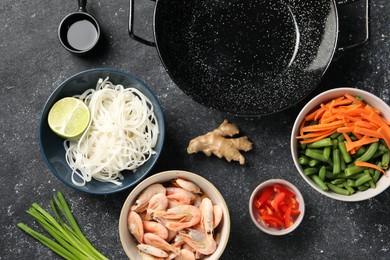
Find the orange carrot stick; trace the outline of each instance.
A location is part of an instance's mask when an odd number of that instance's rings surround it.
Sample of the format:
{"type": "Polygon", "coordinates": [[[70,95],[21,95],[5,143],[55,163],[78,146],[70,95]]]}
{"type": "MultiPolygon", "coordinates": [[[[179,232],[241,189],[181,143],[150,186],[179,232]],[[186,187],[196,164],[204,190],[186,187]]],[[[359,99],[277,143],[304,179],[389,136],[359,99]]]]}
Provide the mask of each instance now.
{"type": "Polygon", "coordinates": [[[343,126],[345,127],[339,127],[337,130],[337,132],[342,133],[346,133],[353,132],[355,128],[356,127],[347,126],[343,126]]]}
{"type": "Polygon", "coordinates": [[[338,120],[331,123],[323,124],[314,125],[303,127],[303,131],[305,132],[310,131],[318,131],[331,129],[337,127],[339,127],[343,125],[343,121],[342,120],[338,120]]]}
{"type": "Polygon", "coordinates": [[[367,162],[359,161],[355,161],[355,165],[361,167],[366,167],[375,169],[381,171],[385,176],[386,174],[386,172],[380,167],[374,164],[367,162]]]}
{"type": "Polygon", "coordinates": [[[349,151],[354,148],[359,147],[363,145],[364,145],[379,141],[379,138],[372,138],[365,136],[360,139],[356,141],[348,142],[346,143],[346,147],[347,151],[349,151]]]}
{"type": "Polygon", "coordinates": [[[319,115],[320,114],[321,114],[326,111],[324,108],[320,107],[320,108],[311,113],[305,117],[305,120],[308,121],[317,120],[317,119],[319,115]]]}
{"type": "Polygon", "coordinates": [[[387,125],[385,121],[377,114],[373,112],[372,113],[368,115],[363,113],[362,112],[361,116],[375,125],[379,127],[381,127],[385,125],[387,125]]]}
{"type": "Polygon", "coordinates": [[[331,131],[327,131],[330,133],[326,133],[310,139],[306,139],[299,142],[302,144],[314,143],[312,142],[314,142],[325,138],[336,132],[337,128],[333,128],[335,129],[331,129],[331,131]]]}
{"type": "Polygon", "coordinates": [[[390,127],[386,125],[381,127],[377,130],[382,136],[382,137],[387,145],[387,147],[389,147],[390,149],[390,127]]]}
{"type": "MultiPolygon", "coordinates": [[[[352,141],[348,134],[346,133],[342,133],[347,142],[347,143],[351,143],[352,141]]],[[[353,148],[349,151],[351,154],[355,154],[357,149],[353,148]]]]}
{"type": "Polygon", "coordinates": [[[359,127],[363,127],[368,129],[375,130],[378,128],[376,126],[371,123],[367,121],[359,120],[355,122],[354,125],[359,127]]]}
{"type": "Polygon", "coordinates": [[[345,97],[350,100],[354,103],[359,104],[364,104],[363,102],[347,93],[346,92],[345,97]]]}
{"type": "Polygon", "coordinates": [[[381,135],[378,131],[366,128],[360,127],[355,127],[353,131],[356,134],[360,134],[365,136],[369,136],[373,137],[382,138],[382,133],[381,135]]]}

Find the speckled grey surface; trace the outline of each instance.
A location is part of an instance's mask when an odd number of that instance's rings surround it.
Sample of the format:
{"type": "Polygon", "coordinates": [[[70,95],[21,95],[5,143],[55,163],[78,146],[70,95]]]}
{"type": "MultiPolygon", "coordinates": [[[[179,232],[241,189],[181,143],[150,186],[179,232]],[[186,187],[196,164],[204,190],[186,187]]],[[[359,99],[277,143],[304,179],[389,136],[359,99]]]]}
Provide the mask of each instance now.
{"type": "MultiPolygon", "coordinates": [[[[308,98],[326,89],[341,86],[351,86],[367,90],[377,95],[390,105],[390,4],[388,0],[372,1],[371,12],[371,41],[365,47],[336,56],[319,87],[304,100],[293,107],[281,113],[260,118],[246,118],[229,116],[202,106],[189,98],[171,80],[159,59],[156,49],[144,46],[130,39],[127,34],[128,1],[89,1],[86,9],[99,20],[107,40],[106,51],[93,58],[82,58],[71,55],[62,48],[57,39],[57,26],[64,15],[77,9],[77,1],[25,1],[2,0],[0,11],[0,76],[2,84],[0,90],[1,170],[0,181],[0,259],[56,259],[55,255],[31,238],[22,233],[15,225],[19,222],[24,222],[36,228],[36,225],[25,211],[33,202],[39,202],[43,207],[48,208],[48,202],[56,190],[61,190],[68,199],[77,219],[94,245],[112,259],[127,259],[120,244],[117,225],[122,204],[130,191],[108,196],[92,196],[70,189],[54,177],[47,168],[40,154],[38,143],[38,121],[45,101],[59,83],[77,72],[94,67],[109,67],[130,72],[142,79],[157,95],[165,112],[167,131],[166,148],[154,172],[171,169],[179,169],[193,171],[207,178],[221,191],[229,207],[232,221],[230,240],[221,259],[390,259],[390,195],[389,191],[367,201],[355,203],[346,203],[332,200],[317,193],[304,182],[294,168],[289,149],[290,133],[295,117],[308,98]],[[250,193],[259,182],[275,177],[287,179],[300,188],[306,201],[306,214],[300,228],[285,237],[272,237],[262,233],[251,223],[247,206],[250,193]],[[186,148],[190,139],[218,126],[225,117],[236,124],[254,143],[253,151],[246,153],[247,165],[242,166],[213,157],[208,158],[201,154],[187,155],[186,148]]],[[[135,1],[136,11],[135,27],[137,34],[153,39],[153,1],[135,1]]],[[[354,19],[359,21],[360,11],[356,11],[354,19]]]]}

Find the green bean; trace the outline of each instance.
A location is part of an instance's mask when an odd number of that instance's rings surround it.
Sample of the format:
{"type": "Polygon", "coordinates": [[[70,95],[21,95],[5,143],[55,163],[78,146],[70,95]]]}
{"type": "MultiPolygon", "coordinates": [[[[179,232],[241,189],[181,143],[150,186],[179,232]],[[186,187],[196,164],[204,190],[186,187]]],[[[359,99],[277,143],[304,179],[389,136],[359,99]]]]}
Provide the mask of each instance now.
{"type": "Polygon", "coordinates": [[[338,140],[336,139],[334,140],[332,140],[332,146],[333,150],[337,148],[338,144],[338,140]]]}
{"type": "Polygon", "coordinates": [[[345,180],[343,179],[334,179],[336,180],[332,180],[331,183],[335,185],[342,184],[343,184],[345,180]]]}
{"type": "Polygon", "coordinates": [[[350,195],[349,191],[343,188],[341,188],[337,186],[330,183],[326,182],[327,187],[328,185],[329,190],[330,190],[338,194],[345,195],[347,196],[350,195]]]}
{"type": "Polygon", "coordinates": [[[338,145],[338,147],[343,158],[346,163],[350,163],[352,160],[352,159],[348,151],[347,150],[344,142],[339,142],[338,145]]]}
{"type": "Polygon", "coordinates": [[[344,172],[346,168],[346,164],[343,157],[340,155],[340,166],[341,172],[344,172]]]}
{"type": "Polygon", "coordinates": [[[381,176],[381,174],[379,170],[376,170],[373,176],[372,177],[372,178],[375,184],[376,183],[377,183],[379,179],[381,176]]]}
{"type": "Polygon", "coordinates": [[[372,179],[368,181],[368,185],[369,183],[370,188],[375,189],[376,187],[376,185],[372,179]]]}
{"type": "Polygon", "coordinates": [[[370,160],[373,155],[374,155],[378,148],[379,143],[377,142],[373,142],[375,143],[370,144],[369,148],[365,151],[366,152],[355,160],[359,161],[366,161],[370,160]]]}
{"type": "Polygon", "coordinates": [[[311,159],[309,162],[309,166],[312,167],[313,167],[319,164],[320,162],[319,161],[315,159],[311,159]]]}
{"type": "Polygon", "coordinates": [[[309,148],[321,148],[329,146],[333,145],[332,144],[332,142],[331,138],[326,138],[322,139],[318,141],[311,143],[306,146],[309,148]]]}
{"type": "Polygon", "coordinates": [[[367,147],[363,146],[359,148],[356,152],[354,156],[357,157],[358,157],[362,155],[366,152],[366,148],[367,147]]]}
{"type": "Polygon", "coordinates": [[[321,180],[324,181],[325,181],[326,173],[326,167],[324,166],[322,166],[319,171],[319,175],[318,175],[321,180]]]}
{"type": "Polygon", "coordinates": [[[356,180],[355,185],[358,187],[372,179],[371,175],[367,173],[368,174],[366,174],[360,178],[356,180]]]}
{"type": "MultiPolygon", "coordinates": [[[[376,183],[379,181],[379,180],[382,174],[379,170],[375,170],[374,172],[374,176],[373,174],[372,178],[375,184],[376,183]]],[[[382,163],[380,162],[379,161],[376,165],[380,167],[382,167],[382,163]]]]}
{"type": "Polygon", "coordinates": [[[349,135],[349,136],[352,141],[356,141],[358,138],[354,135],[349,135]]]}
{"type": "Polygon", "coordinates": [[[298,143],[300,144],[298,144],[300,149],[302,150],[306,149],[306,146],[308,145],[304,144],[298,143]]]}
{"type": "Polygon", "coordinates": [[[311,158],[316,159],[323,162],[327,162],[330,160],[328,160],[324,157],[322,153],[316,152],[315,150],[311,149],[308,148],[307,150],[306,148],[305,155],[311,158]]]}
{"type": "Polygon", "coordinates": [[[340,173],[341,170],[340,157],[339,149],[334,149],[332,155],[333,153],[333,173],[336,174],[340,173]]]}
{"type": "Polygon", "coordinates": [[[338,176],[334,175],[332,171],[329,171],[327,169],[325,175],[326,179],[332,180],[338,178],[338,176]]]}
{"type": "Polygon", "coordinates": [[[343,142],[345,139],[344,135],[340,134],[337,138],[337,139],[339,142],[343,142]]]}
{"type": "Polygon", "coordinates": [[[364,191],[370,188],[369,186],[361,185],[362,186],[358,186],[357,189],[360,191],[364,191]]]}
{"type": "Polygon", "coordinates": [[[310,175],[315,174],[319,172],[319,169],[314,167],[308,167],[310,168],[305,168],[303,172],[304,172],[305,175],[310,175]]]}
{"type": "Polygon", "coordinates": [[[348,179],[346,182],[346,184],[350,187],[356,187],[356,182],[354,180],[348,179]]]}
{"type": "Polygon", "coordinates": [[[381,151],[378,149],[373,155],[371,158],[372,159],[374,159],[382,156],[385,152],[386,151],[381,151]]]}
{"type": "Polygon", "coordinates": [[[326,160],[328,160],[330,158],[331,148],[329,145],[328,147],[324,147],[323,151],[323,155],[326,160]]]}
{"type": "MultiPolygon", "coordinates": [[[[350,176],[346,176],[345,178],[347,179],[356,180],[360,178],[366,174],[363,172],[359,172],[361,173],[354,174],[350,176]]],[[[340,178],[342,177],[340,176],[339,176],[340,178]]]]}
{"type": "Polygon", "coordinates": [[[382,156],[382,162],[381,160],[382,168],[387,169],[389,167],[390,157],[390,152],[388,151],[386,151],[382,156]]]}
{"type": "Polygon", "coordinates": [[[350,176],[361,172],[365,169],[362,167],[356,166],[352,165],[354,166],[350,166],[345,169],[345,175],[348,176],[350,176]]]}
{"type": "Polygon", "coordinates": [[[319,188],[325,191],[329,190],[328,189],[328,186],[324,183],[318,175],[311,175],[310,177],[316,184],[319,188]]]}
{"type": "Polygon", "coordinates": [[[339,137],[337,136],[343,135],[340,133],[336,132],[330,136],[331,139],[335,139],[339,137]]]}
{"type": "Polygon", "coordinates": [[[308,157],[304,156],[300,156],[298,159],[299,164],[302,165],[309,165],[310,159],[308,157]]]}
{"type": "Polygon", "coordinates": [[[381,142],[380,141],[378,148],[378,150],[385,152],[389,151],[388,147],[386,145],[381,142]]]}
{"type": "Polygon", "coordinates": [[[356,191],[352,188],[353,187],[347,184],[349,183],[345,182],[344,182],[343,185],[346,190],[348,190],[349,194],[352,194],[356,191]]]}

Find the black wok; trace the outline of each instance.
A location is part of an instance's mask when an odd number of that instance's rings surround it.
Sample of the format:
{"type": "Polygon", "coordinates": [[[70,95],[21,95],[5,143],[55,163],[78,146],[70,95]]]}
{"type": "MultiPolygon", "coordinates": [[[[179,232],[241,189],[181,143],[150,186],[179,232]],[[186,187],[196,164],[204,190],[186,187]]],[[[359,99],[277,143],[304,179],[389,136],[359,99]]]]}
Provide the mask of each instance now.
{"type": "MultiPolygon", "coordinates": [[[[336,49],[338,38],[338,19],[336,0],[252,0],[248,1],[238,0],[156,0],[154,17],[154,31],[155,43],[162,62],[173,81],[189,96],[205,106],[232,114],[247,116],[260,116],[281,111],[295,104],[306,96],[318,85],[332,60],[336,49]]],[[[155,44],[135,35],[133,28],[133,0],[130,1],[129,34],[134,39],[150,45],[155,44]]],[[[367,16],[368,16],[368,0],[366,0],[367,16]]],[[[368,28],[365,41],[368,40],[368,28]]]]}

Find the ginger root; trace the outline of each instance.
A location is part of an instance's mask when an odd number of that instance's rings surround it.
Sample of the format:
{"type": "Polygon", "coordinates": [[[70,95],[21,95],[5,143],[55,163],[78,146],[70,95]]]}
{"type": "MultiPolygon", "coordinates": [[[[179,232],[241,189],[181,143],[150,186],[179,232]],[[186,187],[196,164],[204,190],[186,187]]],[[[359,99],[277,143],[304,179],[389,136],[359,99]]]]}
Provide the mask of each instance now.
{"type": "Polygon", "coordinates": [[[239,134],[239,130],[237,126],[229,122],[225,119],[223,123],[216,129],[203,135],[197,137],[191,140],[187,149],[188,154],[196,153],[201,151],[208,156],[214,155],[220,158],[224,157],[229,162],[233,160],[238,161],[241,165],[245,164],[245,160],[244,156],[239,151],[248,151],[252,149],[252,143],[249,141],[247,136],[240,137],[236,138],[226,138],[239,134]]]}

